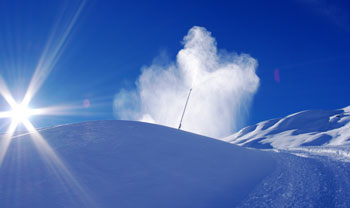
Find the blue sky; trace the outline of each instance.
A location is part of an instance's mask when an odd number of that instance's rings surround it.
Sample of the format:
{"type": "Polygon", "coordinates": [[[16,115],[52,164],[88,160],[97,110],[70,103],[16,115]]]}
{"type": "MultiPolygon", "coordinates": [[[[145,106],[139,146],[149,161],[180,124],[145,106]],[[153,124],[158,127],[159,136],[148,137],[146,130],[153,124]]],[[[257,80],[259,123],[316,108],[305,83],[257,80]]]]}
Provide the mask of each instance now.
{"type": "MultiPolygon", "coordinates": [[[[141,67],[151,65],[153,60],[161,54],[166,54],[169,60],[175,60],[176,54],[184,46],[180,43],[189,29],[196,25],[204,27],[217,39],[218,48],[239,53],[248,53],[259,62],[257,71],[260,81],[260,87],[254,98],[246,125],[308,109],[332,109],[345,107],[350,104],[349,62],[350,58],[350,4],[346,1],[307,0],[273,1],[152,1],[92,1],[88,0],[59,51],[59,55],[49,75],[31,102],[31,106],[38,107],[66,104],[82,105],[84,101],[89,100],[90,106],[77,110],[80,114],[56,117],[51,116],[32,118],[33,123],[37,126],[45,126],[89,120],[115,119],[113,112],[113,100],[116,93],[122,88],[133,89],[140,74],[141,67]],[[275,80],[274,74],[277,69],[280,77],[279,83],[275,80]]],[[[52,1],[0,0],[0,72],[17,100],[21,101],[40,57],[50,37],[56,40],[63,35],[82,1],[52,1]]],[[[1,109],[8,108],[4,100],[0,100],[1,109]]]]}

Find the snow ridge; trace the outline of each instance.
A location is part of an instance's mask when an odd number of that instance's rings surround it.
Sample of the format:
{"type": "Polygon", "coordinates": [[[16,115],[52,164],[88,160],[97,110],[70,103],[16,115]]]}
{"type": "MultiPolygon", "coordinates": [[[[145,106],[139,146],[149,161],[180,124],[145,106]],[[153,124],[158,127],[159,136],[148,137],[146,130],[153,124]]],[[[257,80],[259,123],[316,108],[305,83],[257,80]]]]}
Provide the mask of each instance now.
{"type": "Polygon", "coordinates": [[[292,114],[280,119],[273,119],[259,123],[255,125],[244,128],[238,132],[222,140],[242,146],[264,149],[270,149],[274,148],[279,149],[286,149],[313,146],[331,146],[350,145],[350,106],[344,108],[336,110],[312,110],[304,111],[292,114]]]}

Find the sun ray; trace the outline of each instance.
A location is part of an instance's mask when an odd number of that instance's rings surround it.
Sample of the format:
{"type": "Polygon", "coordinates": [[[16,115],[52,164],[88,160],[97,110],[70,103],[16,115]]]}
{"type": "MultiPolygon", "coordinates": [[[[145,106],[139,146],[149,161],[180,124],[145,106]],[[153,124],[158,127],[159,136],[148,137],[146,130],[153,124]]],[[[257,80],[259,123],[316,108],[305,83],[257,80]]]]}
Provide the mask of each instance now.
{"type": "Polygon", "coordinates": [[[73,175],[71,172],[65,165],[59,157],[47,142],[44,138],[27,119],[23,124],[29,132],[29,133],[36,148],[39,153],[51,170],[56,176],[60,181],[63,186],[68,186],[73,193],[80,197],[82,197],[81,201],[89,205],[93,205],[93,201],[90,196],[73,175]]]}
{"type": "Polygon", "coordinates": [[[0,112],[0,118],[9,118],[11,115],[10,111],[6,111],[4,112],[0,112]]]}
{"type": "Polygon", "coordinates": [[[37,151],[44,162],[57,179],[57,181],[66,189],[68,187],[73,198],[77,198],[87,207],[96,207],[94,201],[84,188],[78,181],[42,135],[40,134],[29,120],[29,117],[35,115],[73,115],[79,113],[78,109],[83,109],[87,105],[68,105],[54,106],[34,109],[30,109],[28,106],[34,96],[41,87],[51,72],[55,67],[67,44],[67,41],[86,3],[86,0],[82,0],[77,9],[69,18],[68,22],[61,22],[65,14],[63,14],[52,31],[36,66],[28,87],[24,95],[22,102],[18,103],[11,94],[4,79],[0,76],[0,94],[9,105],[11,109],[0,113],[0,118],[10,118],[13,120],[4,134],[0,136],[0,168],[1,168],[18,125],[22,124],[29,132],[21,135],[29,134],[37,151]],[[63,29],[61,34],[58,25],[63,23],[63,29]]]}
{"type": "Polygon", "coordinates": [[[18,124],[14,121],[12,121],[8,129],[7,130],[2,136],[0,143],[0,168],[2,165],[3,161],[5,157],[9,146],[11,142],[11,139],[14,134],[15,131],[18,124]]]}
{"type": "Polygon", "coordinates": [[[81,113],[74,111],[73,113],[73,110],[77,110],[85,108],[81,105],[61,105],[59,106],[53,106],[40,108],[34,109],[32,111],[32,115],[46,115],[55,116],[74,115],[81,115],[81,113]]]}
{"type": "Polygon", "coordinates": [[[86,3],[86,0],[83,0],[79,6],[77,10],[65,28],[65,30],[61,36],[57,38],[57,43],[55,46],[53,43],[54,36],[56,32],[56,29],[54,29],[50,37],[42,54],[33,76],[30,82],[29,86],[22,102],[24,105],[28,105],[38,90],[47,78],[48,76],[55,66],[63,51],[65,47],[67,39],[71,33],[72,30],[86,3]]]}
{"type": "Polygon", "coordinates": [[[10,92],[9,91],[6,83],[0,74],[0,93],[8,103],[11,107],[14,107],[17,103],[14,99],[10,92]]]}
{"type": "Polygon", "coordinates": [[[69,170],[40,133],[36,129],[28,119],[27,116],[34,115],[44,115],[63,114],[69,110],[80,108],[83,106],[57,106],[38,109],[30,109],[25,105],[16,103],[8,89],[5,82],[1,79],[0,82],[0,92],[12,109],[11,111],[0,112],[0,118],[11,118],[12,121],[6,132],[0,138],[0,168],[1,168],[16,129],[21,122],[27,130],[29,135],[30,135],[35,146],[42,158],[63,187],[68,187],[70,192],[80,199],[80,201],[88,207],[93,206],[94,202],[84,188],[80,184],[69,170]]]}

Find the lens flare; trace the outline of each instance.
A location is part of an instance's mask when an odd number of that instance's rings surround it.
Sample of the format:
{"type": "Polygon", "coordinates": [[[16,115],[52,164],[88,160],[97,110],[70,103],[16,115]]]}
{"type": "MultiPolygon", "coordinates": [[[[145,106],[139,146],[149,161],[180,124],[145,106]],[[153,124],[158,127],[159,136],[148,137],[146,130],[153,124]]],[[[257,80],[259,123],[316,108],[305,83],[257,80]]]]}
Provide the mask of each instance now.
{"type": "Polygon", "coordinates": [[[81,4],[73,14],[68,22],[62,22],[63,29],[62,33],[57,32],[59,28],[54,28],[52,33],[40,58],[25,94],[24,95],[22,102],[17,102],[12,95],[4,79],[0,76],[0,94],[9,105],[9,111],[0,112],[0,118],[7,118],[11,119],[11,123],[7,129],[7,131],[0,136],[0,168],[5,168],[4,161],[7,160],[6,155],[13,139],[16,135],[16,130],[19,124],[23,124],[41,156],[46,164],[51,168],[51,172],[55,175],[58,181],[65,187],[69,187],[69,194],[73,194],[78,196],[78,200],[85,204],[83,207],[95,207],[93,201],[87,192],[74,176],[64,162],[40,133],[32,124],[29,119],[33,116],[54,115],[70,115],[72,110],[76,110],[77,106],[57,106],[33,109],[29,107],[31,100],[43,84],[55,66],[63,51],[66,45],[72,30],[87,0],[82,0],[81,4]]]}
{"type": "Polygon", "coordinates": [[[32,114],[31,109],[26,106],[27,105],[21,104],[16,104],[12,107],[12,111],[10,111],[10,116],[14,122],[18,123],[22,123],[28,120],[29,118],[32,114]]]}

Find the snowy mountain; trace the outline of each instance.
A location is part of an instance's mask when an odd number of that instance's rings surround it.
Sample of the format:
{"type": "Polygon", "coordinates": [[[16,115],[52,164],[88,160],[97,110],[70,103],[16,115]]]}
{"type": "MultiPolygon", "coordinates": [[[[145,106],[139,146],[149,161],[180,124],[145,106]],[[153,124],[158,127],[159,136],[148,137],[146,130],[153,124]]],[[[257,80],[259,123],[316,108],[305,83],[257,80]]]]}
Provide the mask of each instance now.
{"type": "MultiPolygon", "coordinates": [[[[327,146],[296,148],[292,150],[260,150],[242,147],[214,139],[158,125],[128,121],[96,121],[83,123],[64,125],[40,130],[39,132],[23,133],[13,137],[0,167],[0,207],[13,208],[33,207],[38,208],[58,208],[65,207],[72,208],[91,207],[106,208],[113,207],[124,208],[155,207],[178,208],[191,208],[274,207],[350,207],[350,146],[327,146]]],[[[299,134],[307,136],[312,132],[329,134],[335,131],[345,134],[349,114],[348,108],[336,111],[310,111],[298,113],[303,118],[314,118],[316,112],[321,121],[315,123],[325,124],[325,117],[330,118],[331,127],[309,125],[312,119],[302,125],[297,124],[304,119],[297,120],[297,114],[276,121],[258,124],[251,132],[267,129],[279,126],[282,134],[283,125],[287,130],[298,125],[306,128],[298,130],[299,134]],[[290,117],[289,125],[284,124],[290,117]]],[[[4,134],[0,139],[0,150],[4,151],[4,134]]],[[[241,130],[244,132],[248,135],[248,130],[241,130]]],[[[338,136],[335,141],[344,137],[338,136]]],[[[288,134],[287,141],[292,137],[288,134]]],[[[306,137],[303,141],[309,141],[306,137]]]]}
{"type": "Polygon", "coordinates": [[[285,149],[314,146],[337,146],[350,144],[350,106],[336,110],[314,110],[304,111],[287,116],[283,118],[269,120],[245,128],[223,140],[246,147],[251,147],[261,149],[269,149],[273,148],[280,149],[285,149]]]}
{"type": "Polygon", "coordinates": [[[182,207],[232,207],[239,204],[254,188],[258,184],[275,169],[276,162],[269,153],[256,150],[250,150],[234,145],[213,139],[161,126],[144,123],[127,121],[98,121],[66,125],[41,130],[39,135],[35,133],[21,135],[13,137],[0,170],[0,207],[33,207],[37,208],[72,207],[182,207]]]}

